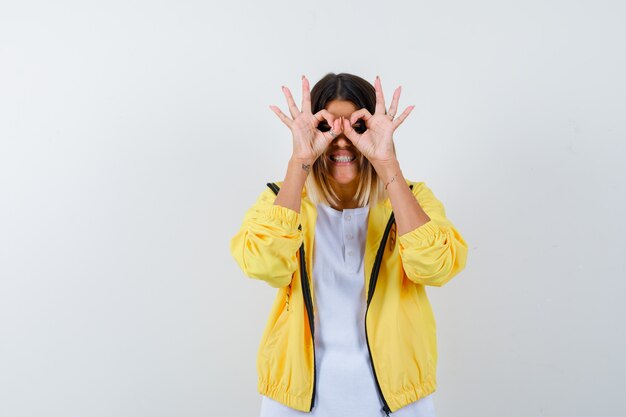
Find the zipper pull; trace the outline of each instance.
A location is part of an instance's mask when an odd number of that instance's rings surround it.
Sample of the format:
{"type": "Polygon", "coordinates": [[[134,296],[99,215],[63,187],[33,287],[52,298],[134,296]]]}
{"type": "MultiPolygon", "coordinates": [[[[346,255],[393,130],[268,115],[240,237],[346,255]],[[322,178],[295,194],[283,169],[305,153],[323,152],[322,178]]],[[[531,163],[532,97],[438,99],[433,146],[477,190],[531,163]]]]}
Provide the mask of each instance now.
{"type": "Polygon", "coordinates": [[[383,406],[382,411],[386,416],[387,416],[391,415],[389,413],[390,409],[389,411],[386,406],[383,406]]]}

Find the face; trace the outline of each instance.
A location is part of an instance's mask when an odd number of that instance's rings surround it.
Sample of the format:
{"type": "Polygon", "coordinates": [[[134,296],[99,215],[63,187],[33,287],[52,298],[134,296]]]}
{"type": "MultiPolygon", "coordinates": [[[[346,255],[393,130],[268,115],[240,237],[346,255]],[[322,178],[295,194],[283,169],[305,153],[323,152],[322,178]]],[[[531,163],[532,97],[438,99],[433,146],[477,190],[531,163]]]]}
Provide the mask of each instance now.
{"type": "MultiPolygon", "coordinates": [[[[360,153],[348,138],[342,133],[337,136],[328,146],[323,156],[326,160],[330,176],[331,183],[338,186],[354,186],[359,182],[360,168],[359,163],[360,153]],[[346,161],[346,157],[351,158],[346,161]],[[341,157],[341,159],[336,158],[341,157]]],[[[343,117],[349,120],[351,114],[359,109],[351,102],[346,100],[333,100],[327,104],[326,109],[336,118],[343,117]]]]}

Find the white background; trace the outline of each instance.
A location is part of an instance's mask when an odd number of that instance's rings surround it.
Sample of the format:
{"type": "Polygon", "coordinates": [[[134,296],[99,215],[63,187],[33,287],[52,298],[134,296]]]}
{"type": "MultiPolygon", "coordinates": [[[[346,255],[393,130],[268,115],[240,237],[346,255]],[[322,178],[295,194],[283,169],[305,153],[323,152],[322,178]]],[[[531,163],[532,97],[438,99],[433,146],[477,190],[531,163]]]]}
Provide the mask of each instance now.
{"type": "Polygon", "coordinates": [[[405,177],[429,185],[471,247],[466,269],[442,288],[427,287],[437,320],[439,351],[438,386],[434,399],[438,417],[623,416],[626,268],[625,173],[626,141],[626,7],[622,1],[526,1],[359,2],[62,1],[56,2],[2,1],[0,11],[0,415],[4,417],[136,417],[257,416],[260,399],[256,389],[256,350],[276,289],[242,275],[227,248],[245,213],[269,181],[282,180],[291,151],[291,134],[267,106],[273,103],[288,111],[279,86],[289,85],[299,103],[301,73],[314,83],[328,72],[351,72],[372,81],[378,73],[389,101],[396,85],[403,85],[400,110],[413,103],[417,107],[395,134],[396,149],[405,177]]]}

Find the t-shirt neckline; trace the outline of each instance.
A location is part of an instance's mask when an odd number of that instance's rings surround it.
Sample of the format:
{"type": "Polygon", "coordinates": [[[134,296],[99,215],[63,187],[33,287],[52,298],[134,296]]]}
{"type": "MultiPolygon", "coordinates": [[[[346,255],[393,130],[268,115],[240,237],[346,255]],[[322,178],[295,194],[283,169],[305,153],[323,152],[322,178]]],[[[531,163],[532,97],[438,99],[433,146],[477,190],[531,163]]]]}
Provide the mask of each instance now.
{"type": "Polygon", "coordinates": [[[330,206],[322,203],[318,204],[318,210],[320,207],[328,213],[332,215],[340,217],[346,215],[361,215],[367,213],[369,210],[369,206],[360,207],[354,208],[347,208],[342,211],[337,210],[330,206]]]}

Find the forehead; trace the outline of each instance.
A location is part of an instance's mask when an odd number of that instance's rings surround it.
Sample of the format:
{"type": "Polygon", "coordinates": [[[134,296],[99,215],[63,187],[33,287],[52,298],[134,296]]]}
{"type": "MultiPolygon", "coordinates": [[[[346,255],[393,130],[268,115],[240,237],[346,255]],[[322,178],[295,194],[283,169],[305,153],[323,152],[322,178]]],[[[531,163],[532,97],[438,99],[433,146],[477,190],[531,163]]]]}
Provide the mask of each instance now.
{"type": "Polygon", "coordinates": [[[352,114],[357,108],[353,102],[346,100],[333,100],[328,102],[325,108],[332,114],[337,117],[341,117],[342,116],[346,117],[352,114]]]}

